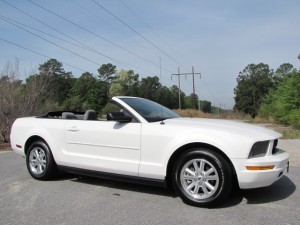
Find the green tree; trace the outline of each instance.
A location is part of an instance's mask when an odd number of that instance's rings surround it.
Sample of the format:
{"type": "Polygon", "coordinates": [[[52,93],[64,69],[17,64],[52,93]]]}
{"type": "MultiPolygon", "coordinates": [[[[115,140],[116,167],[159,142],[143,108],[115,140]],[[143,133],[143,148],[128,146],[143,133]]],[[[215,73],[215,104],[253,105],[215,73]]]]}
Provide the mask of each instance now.
{"type": "Polygon", "coordinates": [[[160,82],[159,83],[159,78],[156,76],[152,77],[150,77],[142,78],[139,88],[139,93],[138,91],[139,97],[141,97],[146,98],[154,101],[159,102],[159,96],[158,92],[161,87],[162,89],[162,86],[160,82]]]}
{"type": "Polygon", "coordinates": [[[98,80],[97,79],[93,86],[89,89],[86,95],[84,100],[83,107],[85,110],[89,109],[93,109],[99,112],[101,111],[103,107],[107,104],[107,96],[105,86],[105,82],[98,80]]]}
{"type": "Polygon", "coordinates": [[[193,109],[198,108],[198,104],[197,104],[199,100],[199,98],[197,94],[194,95],[192,92],[190,95],[185,97],[184,106],[184,108],[193,109]]]}
{"type": "Polygon", "coordinates": [[[293,72],[289,74],[289,76],[284,77],[280,84],[268,94],[265,98],[263,103],[260,108],[260,116],[267,118],[272,118],[279,122],[295,126],[300,127],[300,72],[293,70],[293,72]]]}
{"type": "Polygon", "coordinates": [[[78,78],[70,91],[68,99],[64,103],[65,109],[77,111],[84,111],[88,109],[93,109],[99,112],[106,103],[107,103],[106,84],[104,81],[99,80],[89,72],[85,72],[78,78]]]}
{"type": "Polygon", "coordinates": [[[114,79],[114,75],[117,71],[115,66],[110,63],[106,63],[108,64],[102,64],[100,68],[98,70],[99,76],[98,74],[99,79],[105,82],[106,83],[107,97],[107,101],[109,98],[109,92],[110,86],[114,79]]]}
{"type": "Polygon", "coordinates": [[[115,96],[138,96],[139,80],[139,75],[134,73],[132,70],[127,71],[122,69],[123,70],[121,70],[115,74],[113,83],[111,84],[110,91],[110,97],[115,96]]]}
{"type": "Polygon", "coordinates": [[[118,71],[116,71],[116,66],[115,66],[110,63],[106,64],[102,64],[100,68],[98,70],[99,75],[98,76],[99,78],[107,83],[111,83],[112,82],[114,78],[114,74],[118,71]]]}
{"type": "Polygon", "coordinates": [[[23,87],[23,94],[26,99],[24,101],[28,102],[28,107],[31,107],[27,110],[31,115],[32,113],[36,114],[44,112],[51,110],[56,110],[61,108],[63,103],[67,97],[75,81],[73,77],[71,72],[65,72],[63,68],[63,64],[55,59],[50,59],[44,63],[39,65],[39,73],[30,76],[26,79],[26,83],[23,87]]]}
{"type": "Polygon", "coordinates": [[[239,73],[237,80],[237,85],[234,90],[235,98],[234,96],[235,102],[235,109],[242,112],[249,114],[254,118],[258,113],[259,108],[264,98],[269,91],[273,86],[273,72],[267,64],[259,63],[261,64],[249,64],[243,71],[239,73]]]}
{"type": "Polygon", "coordinates": [[[168,87],[164,86],[162,86],[159,90],[158,88],[157,94],[158,98],[157,102],[169,108],[174,109],[176,104],[176,100],[177,100],[174,96],[172,92],[168,87]]]}
{"type": "Polygon", "coordinates": [[[297,71],[296,70],[292,64],[288,63],[283,63],[285,64],[280,65],[280,67],[276,69],[275,73],[274,74],[274,86],[276,87],[285,77],[290,75],[293,71],[297,71]]]}
{"type": "MultiPolygon", "coordinates": [[[[174,98],[174,100],[172,108],[175,109],[179,109],[179,90],[178,86],[174,85],[170,87],[170,89],[172,93],[172,98],[174,98]]],[[[186,96],[185,93],[180,90],[180,96],[181,108],[184,108],[184,101],[186,96]]]]}
{"type": "Polygon", "coordinates": [[[200,110],[205,113],[212,113],[212,105],[210,101],[203,100],[201,101],[200,102],[200,110]]]}
{"type": "Polygon", "coordinates": [[[58,103],[60,105],[63,103],[73,85],[75,81],[71,72],[65,72],[62,63],[55,59],[51,59],[46,62],[40,65],[39,68],[39,76],[47,79],[49,80],[49,89],[47,92],[47,100],[54,103],[58,103]]]}

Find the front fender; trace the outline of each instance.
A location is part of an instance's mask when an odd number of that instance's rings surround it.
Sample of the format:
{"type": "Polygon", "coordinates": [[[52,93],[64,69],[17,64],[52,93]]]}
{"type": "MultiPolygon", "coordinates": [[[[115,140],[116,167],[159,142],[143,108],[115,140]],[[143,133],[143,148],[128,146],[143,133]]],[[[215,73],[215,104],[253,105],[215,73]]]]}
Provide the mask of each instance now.
{"type": "Polygon", "coordinates": [[[200,137],[196,135],[184,135],[179,137],[175,137],[169,144],[164,152],[162,156],[162,164],[167,165],[169,160],[173,154],[183,146],[188,145],[194,143],[199,143],[213,146],[223,152],[229,159],[240,158],[247,158],[252,145],[253,145],[254,141],[243,137],[238,137],[233,135],[224,137],[223,135],[219,135],[215,133],[211,134],[207,133],[207,134],[200,137]]]}

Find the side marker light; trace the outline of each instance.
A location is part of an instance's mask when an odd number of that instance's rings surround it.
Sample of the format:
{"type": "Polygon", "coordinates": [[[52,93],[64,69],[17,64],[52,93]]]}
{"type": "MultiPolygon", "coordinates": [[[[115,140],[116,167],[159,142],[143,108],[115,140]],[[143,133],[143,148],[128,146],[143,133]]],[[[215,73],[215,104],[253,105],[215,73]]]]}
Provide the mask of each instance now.
{"type": "Polygon", "coordinates": [[[257,171],[262,170],[270,170],[274,169],[275,166],[271,165],[269,166],[246,166],[246,169],[249,170],[253,170],[257,171]]]}

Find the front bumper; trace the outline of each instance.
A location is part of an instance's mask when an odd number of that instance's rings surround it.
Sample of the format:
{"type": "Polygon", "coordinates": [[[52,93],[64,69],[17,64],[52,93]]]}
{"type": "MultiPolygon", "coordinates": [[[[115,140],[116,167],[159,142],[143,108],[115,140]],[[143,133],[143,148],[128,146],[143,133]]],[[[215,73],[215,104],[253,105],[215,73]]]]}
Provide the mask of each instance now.
{"type": "Polygon", "coordinates": [[[268,156],[256,158],[248,159],[233,159],[232,161],[236,170],[239,186],[242,189],[247,189],[263,187],[269,186],[279,179],[280,179],[284,172],[288,170],[289,166],[289,154],[283,150],[279,150],[276,154],[268,156]],[[247,166],[254,167],[261,167],[274,166],[274,169],[260,170],[249,170],[245,167],[249,167],[247,166]]]}

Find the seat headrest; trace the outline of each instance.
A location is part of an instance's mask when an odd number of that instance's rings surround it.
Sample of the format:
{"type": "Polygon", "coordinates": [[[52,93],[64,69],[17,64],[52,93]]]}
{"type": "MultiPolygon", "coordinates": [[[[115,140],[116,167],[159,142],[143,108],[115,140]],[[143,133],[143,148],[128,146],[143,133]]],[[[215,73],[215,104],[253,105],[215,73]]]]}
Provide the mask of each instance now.
{"type": "Polygon", "coordinates": [[[97,120],[97,114],[95,110],[87,110],[84,115],[83,118],[83,120],[97,120]]]}

